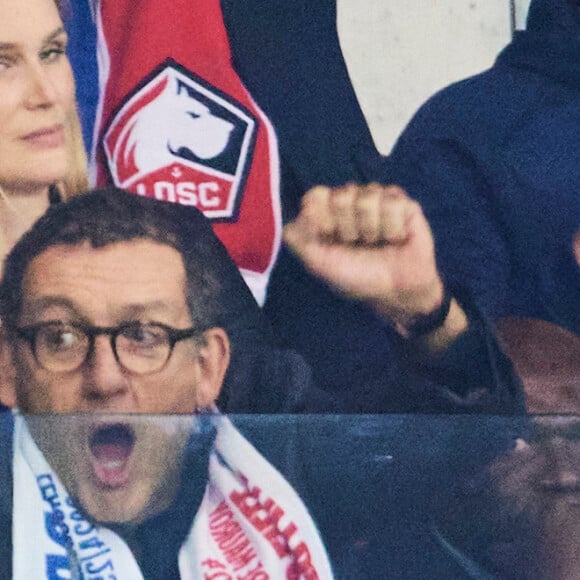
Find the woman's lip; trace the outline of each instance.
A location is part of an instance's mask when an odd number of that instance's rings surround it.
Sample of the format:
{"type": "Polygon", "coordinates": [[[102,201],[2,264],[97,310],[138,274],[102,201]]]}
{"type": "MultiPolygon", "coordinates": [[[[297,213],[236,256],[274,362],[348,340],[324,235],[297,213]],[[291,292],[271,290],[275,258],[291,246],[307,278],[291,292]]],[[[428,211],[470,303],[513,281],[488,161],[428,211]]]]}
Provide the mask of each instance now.
{"type": "Polygon", "coordinates": [[[59,147],[65,144],[65,135],[64,126],[59,124],[32,132],[24,136],[23,140],[30,144],[41,147],[59,147]]]}

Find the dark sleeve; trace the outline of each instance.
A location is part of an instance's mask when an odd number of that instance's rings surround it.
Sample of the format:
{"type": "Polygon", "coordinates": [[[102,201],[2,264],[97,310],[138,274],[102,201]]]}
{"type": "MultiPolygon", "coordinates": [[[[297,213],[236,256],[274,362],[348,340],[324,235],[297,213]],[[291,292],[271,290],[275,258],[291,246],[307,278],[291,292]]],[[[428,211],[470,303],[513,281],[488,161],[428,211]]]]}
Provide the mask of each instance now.
{"type": "Polygon", "coordinates": [[[422,401],[425,406],[424,412],[446,412],[450,409],[454,409],[458,412],[472,412],[504,415],[518,414],[525,412],[523,388],[510,360],[500,347],[492,324],[477,306],[469,293],[464,290],[454,289],[453,293],[467,315],[469,322],[468,330],[463,334],[443,353],[436,357],[425,357],[412,341],[405,344],[405,359],[418,401],[422,401]]]}
{"type": "MultiPolygon", "coordinates": [[[[418,148],[414,157],[406,159],[406,152],[414,152],[414,137],[405,148],[401,143],[401,165],[384,161],[377,153],[348,76],[336,30],[336,4],[334,0],[285,2],[278,0],[271,2],[221,0],[230,39],[235,68],[251,93],[272,121],[278,135],[282,164],[283,205],[286,219],[293,219],[303,192],[311,186],[320,183],[336,185],[351,181],[401,182],[413,193],[422,191],[422,183],[430,179],[432,167],[427,167],[418,175],[414,170],[419,161],[432,158],[427,151],[418,148]]],[[[448,412],[478,409],[477,403],[464,404],[466,388],[464,376],[434,368],[435,378],[426,378],[413,363],[411,371],[402,359],[404,348],[396,333],[362,304],[341,299],[309,274],[283,249],[271,279],[265,310],[275,329],[291,348],[298,350],[309,363],[318,386],[335,398],[343,412],[411,412],[424,409],[425,393],[434,406],[431,411],[448,412]]],[[[476,276],[473,292],[496,300],[503,295],[495,291],[507,281],[509,265],[497,248],[502,248],[501,238],[487,220],[481,221],[479,214],[488,208],[471,207],[464,203],[463,188],[470,180],[470,169],[448,194],[450,205],[437,216],[440,205],[434,200],[427,215],[437,223],[439,261],[447,278],[457,272],[457,285],[476,276]],[[453,248],[463,246],[466,241],[470,242],[457,260],[453,248]],[[473,231],[471,221],[482,224],[481,231],[473,231]],[[463,224],[449,235],[447,230],[458,223],[463,224]],[[488,240],[491,250],[480,240],[488,240]],[[469,214],[462,220],[461,211],[469,214]]],[[[503,391],[503,387],[487,381],[495,373],[475,371],[470,385],[478,384],[477,390],[503,391]]],[[[482,347],[469,359],[485,355],[484,367],[497,353],[482,347]]],[[[443,161],[439,170],[444,176],[449,169],[443,161]]]]}
{"type": "Polygon", "coordinates": [[[444,356],[434,360],[422,357],[416,346],[406,341],[369,307],[360,302],[349,300],[334,293],[320,281],[307,274],[297,260],[283,251],[277,267],[278,273],[270,285],[271,299],[276,297],[276,309],[267,303],[266,308],[275,328],[291,346],[299,351],[310,365],[316,384],[336,400],[342,413],[458,413],[470,412],[509,413],[520,406],[520,386],[510,362],[501,351],[489,322],[466,292],[451,289],[466,310],[470,321],[469,330],[455,342],[444,356]]]}

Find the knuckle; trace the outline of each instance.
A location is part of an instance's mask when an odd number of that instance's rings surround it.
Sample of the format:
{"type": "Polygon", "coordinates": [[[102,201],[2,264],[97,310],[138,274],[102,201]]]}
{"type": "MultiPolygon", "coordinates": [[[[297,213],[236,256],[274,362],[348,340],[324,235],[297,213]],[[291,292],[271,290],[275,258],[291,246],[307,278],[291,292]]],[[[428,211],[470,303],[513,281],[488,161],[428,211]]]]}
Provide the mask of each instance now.
{"type": "Polygon", "coordinates": [[[301,201],[303,207],[306,205],[324,203],[328,197],[329,191],[330,191],[328,187],[320,185],[313,187],[306,192],[303,196],[301,201]]]}
{"type": "Polygon", "coordinates": [[[390,184],[384,187],[385,194],[393,198],[405,199],[409,199],[407,192],[400,186],[396,184],[390,184]]]}
{"type": "Polygon", "coordinates": [[[343,212],[351,210],[353,208],[355,197],[351,189],[342,189],[338,189],[332,190],[331,198],[331,202],[332,206],[335,211],[343,212]]]}
{"type": "Polygon", "coordinates": [[[373,196],[364,195],[357,198],[356,209],[358,215],[363,218],[372,219],[378,212],[380,208],[380,201],[377,197],[373,196]]]}
{"type": "Polygon", "coordinates": [[[424,214],[423,209],[421,205],[418,201],[410,199],[408,199],[408,211],[409,215],[414,215],[423,216],[424,218],[424,214]]]}

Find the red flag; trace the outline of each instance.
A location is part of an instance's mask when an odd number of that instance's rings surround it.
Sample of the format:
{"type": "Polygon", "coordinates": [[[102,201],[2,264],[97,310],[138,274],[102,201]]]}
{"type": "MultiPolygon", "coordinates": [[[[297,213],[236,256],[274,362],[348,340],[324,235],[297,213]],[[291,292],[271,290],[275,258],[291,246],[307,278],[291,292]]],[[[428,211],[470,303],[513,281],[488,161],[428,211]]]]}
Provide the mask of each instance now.
{"type": "Polygon", "coordinates": [[[267,281],[280,244],[281,220],[279,193],[279,168],[276,137],[269,121],[250,96],[232,66],[230,49],[219,0],[97,0],[95,10],[99,36],[100,100],[96,141],[97,185],[113,183],[140,195],[198,207],[213,223],[214,230],[227,248],[259,302],[263,302],[267,281]]]}

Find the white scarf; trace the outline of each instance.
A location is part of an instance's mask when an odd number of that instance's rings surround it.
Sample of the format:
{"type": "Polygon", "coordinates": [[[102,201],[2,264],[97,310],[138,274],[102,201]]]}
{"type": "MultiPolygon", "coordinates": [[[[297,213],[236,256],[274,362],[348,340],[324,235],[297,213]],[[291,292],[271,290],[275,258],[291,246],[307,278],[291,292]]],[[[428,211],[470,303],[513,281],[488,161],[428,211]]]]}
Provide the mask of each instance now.
{"type": "MultiPolygon", "coordinates": [[[[204,497],[195,517],[189,534],[180,550],[178,560],[181,580],[207,579],[224,580],[246,579],[251,580],[325,580],[333,578],[329,561],[315,525],[297,494],[284,479],[233,426],[227,418],[217,415],[213,420],[218,433],[209,458],[209,477],[204,497]]],[[[77,510],[59,479],[35,443],[22,416],[15,415],[14,460],[13,580],[99,580],[139,580],[143,578],[134,557],[122,538],[107,528],[91,524],[77,510]]]]}

